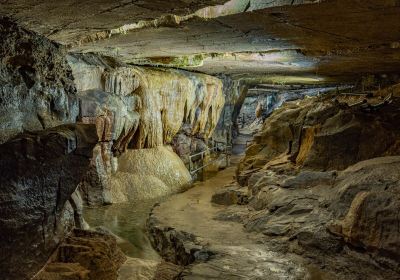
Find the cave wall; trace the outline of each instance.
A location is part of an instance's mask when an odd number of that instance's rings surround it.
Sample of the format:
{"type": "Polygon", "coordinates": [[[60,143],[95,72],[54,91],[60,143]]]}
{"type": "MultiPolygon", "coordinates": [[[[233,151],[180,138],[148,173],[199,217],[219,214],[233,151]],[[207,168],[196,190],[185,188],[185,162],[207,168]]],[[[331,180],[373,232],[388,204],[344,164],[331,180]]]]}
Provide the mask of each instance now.
{"type": "Polygon", "coordinates": [[[233,78],[224,74],[219,76],[223,84],[223,93],[225,97],[225,103],[223,108],[217,125],[212,137],[218,141],[225,142],[232,137],[231,136],[233,122],[232,116],[235,106],[235,105],[240,96],[240,81],[231,79],[233,78]]]}
{"type": "MultiPolygon", "coordinates": [[[[153,166],[155,161],[164,163],[164,173],[150,181],[164,188],[153,192],[164,194],[186,188],[192,179],[181,161],[170,148],[162,146],[173,143],[174,136],[180,132],[183,126],[188,127],[189,134],[205,141],[212,135],[224,103],[220,79],[205,75],[176,70],[165,70],[123,65],[112,59],[93,56],[67,55],[62,46],[56,44],[35,33],[21,28],[7,19],[1,17],[0,34],[4,42],[0,47],[0,110],[1,116],[0,135],[1,211],[4,215],[0,220],[1,244],[1,260],[0,273],[4,279],[28,279],[38,271],[73,228],[83,228],[87,226],[81,216],[82,209],[80,193],[84,194],[84,199],[94,204],[115,203],[112,186],[120,190],[121,184],[115,183],[118,170],[132,177],[137,170],[129,164],[132,158],[144,160],[153,166]],[[118,169],[118,158],[129,149],[128,164],[132,170],[118,169]],[[178,177],[164,180],[172,171],[178,177]],[[149,152],[149,156],[144,156],[139,153],[149,152]],[[78,184],[80,192],[76,192],[78,184]]],[[[126,194],[136,199],[138,189],[133,188],[126,194]]]]}
{"type": "Polygon", "coordinates": [[[62,46],[55,44],[44,37],[20,27],[6,18],[0,18],[0,36],[1,40],[0,51],[0,143],[4,143],[10,138],[25,130],[40,130],[67,123],[74,123],[78,112],[78,106],[75,96],[76,92],[71,70],[65,58],[65,52],[62,46]]]}
{"type": "Polygon", "coordinates": [[[0,145],[0,210],[2,214],[0,218],[0,274],[3,279],[28,279],[43,266],[59,244],[69,233],[75,227],[84,227],[83,220],[79,215],[79,197],[73,195],[81,178],[88,169],[93,147],[97,142],[96,128],[92,125],[79,125],[66,125],[39,132],[22,134],[5,143],[0,145]]]}
{"type": "Polygon", "coordinates": [[[84,228],[85,224],[82,218],[79,197],[75,192],[77,185],[89,166],[92,150],[97,140],[94,125],[74,125],[78,112],[78,103],[76,97],[76,91],[71,70],[66,60],[64,48],[33,32],[21,28],[7,18],[0,18],[0,148],[1,152],[0,163],[0,211],[3,215],[0,219],[1,250],[0,273],[3,279],[28,279],[43,266],[58,244],[75,226],[84,228]]]}
{"type": "MultiPolygon", "coordinates": [[[[246,154],[239,167],[240,171],[263,167],[268,162],[279,156],[286,156],[296,165],[302,167],[323,170],[342,170],[359,161],[379,156],[399,154],[398,140],[400,132],[396,124],[400,114],[393,103],[377,111],[364,110],[361,106],[348,106],[357,101],[336,98],[332,95],[304,99],[298,102],[289,102],[276,111],[265,121],[261,130],[254,138],[254,144],[247,149],[246,154]]],[[[379,103],[380,98],[376,98],[379,103]]]]}

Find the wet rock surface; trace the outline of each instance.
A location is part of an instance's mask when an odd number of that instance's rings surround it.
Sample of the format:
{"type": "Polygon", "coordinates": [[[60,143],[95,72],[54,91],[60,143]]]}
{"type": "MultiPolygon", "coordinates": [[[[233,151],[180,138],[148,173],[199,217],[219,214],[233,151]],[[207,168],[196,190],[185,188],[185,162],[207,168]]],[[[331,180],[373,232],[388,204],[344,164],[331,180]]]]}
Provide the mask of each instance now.
{"type": "Polygon", "coordinates": [[[139,279],[144,280],[164,280],[179,279],[180,275],[182,271],[182,267],[164,261],[160,262],[148,260],[140,259],[129,258],[122,266],[119,272],[119,280],[135,280],[139,279]]]}
{"type": "Polygon", "coordinates": [[[26,279],[30,277],[42,267],[64,237],[76,226],[84,226],[80,217],[81,211],[79,204],[79,198],[73,196],[80,179],[88,169],[93,147],[97,141],[97,137],[94,126],[81,124],[63,126],[35,133],[27,133],[18,136],[0,146],[1,155],[0,162],[1,207],[2,216],[0,220],[1,246],[1,260],[0,273],[3,279],[26,279]]]}
{"type": "Polygon", "coordinates": [[[234,172],[234,167],[230,167],[204,183],[200,183],[192,189],[184,193],[175,196],[155,207],[148,221],[148,227],[154,247],[159,251],[163,258],[178,264],[186,265],[181,275],[181,279],[256,279],[268,275],[275,279],[284,276],[290,279],[301,279],[305,274],[304,269],[298,264],[278,253],[273,252],[259,240],[261,235],[246,232],[239,223],[232,221],[222,221],[216,218],[226,206],[211,205],[211,198],[219,183],[232,179],[234,172]]]}
{"type": "MultiPolygon", "coordinates": [[[[15,0],[0,2],[0,22],[0,276],[5,279],[29,279],[53,256],[38,276],[46,279],[216,279],[399,279],[399,159],[400,145],[398,85],[384,88],[399,82],[400,48],[398,23],[399,1],[302,0],[262,1],[253,0],[149,1],[70,1],[15,0]],[[246,125],[256,119],[246,132],[258,132],[238,168],[228,168],[212,179],[183,194],[172,197],[154,208],[147,224],[153,245],[167,261],[126,259],[117,247],[127,240],[111,238],[104,227],[96,232],[77,230],[90,228],[82,217],[83,204],[96,205],[124,202],[128,208],[138,200],[163,196],[186,189],[191,177],[183,163],[190,154],[206,150],[212,139],[230,143],[232,136],[241,136],[238,121],[242,108],[246,125]],[[311,91],[319,97],[288,103],[270,115],[284,101],[306,95],[311,91]],[[263,102],[246,101],[246,97],[264,91],[269,95],[263,102]]],[[[222,156],[208,154],[195,164],[195,169],[209,160],[217,160],[204,170],[213,174],[224,167],[222,156]]],[[[249,143],[244,141],[232,149],[234,155],[249,143]]],[[[113,215],[113,226],[125,220],[113,215]]]]}
{"type": "Polygon", "coordinates": [[[249,190],[252,194],[248,205],[219,206],[211,203],[213,191],[222,192],[227,188],[219,188],[213,179],[183,194],[178,195],[155,207],[150,217],[148,225],[154,246],[165,259],[186,266],[182,274],[182,279],[259,279],[267,275],[273,279],[326,279],[395,279],[399,278],[397,248],[398,237],[397,230],[397,196],[399,179],[396,172],[399,157],[387,157],[373,159],[357,164],[333,176],[331,172],[327,172],[326,177],[321,182],[321,172],[308,176],[306,181],[302,173],[296,187],[289,188],[268,184],[268,177],[276,176],[275,183],[287,180],[287,175],[267,173],[253,186],[249,184],[249,190]],[[380,186],[391,186],[392,192],[379,191],[380,186]],[[353,190],[351,196],[349,190],[343,191],[343,181],[353,190]],[[370,197],[368,191],[376,190],[370,197]],[[363,177],[371,180],[362,182],[363,177]],[[361,192],[353,191],[362,188],[361,192]],[[258,190],[260,184],[265,185],[258,190]]]}

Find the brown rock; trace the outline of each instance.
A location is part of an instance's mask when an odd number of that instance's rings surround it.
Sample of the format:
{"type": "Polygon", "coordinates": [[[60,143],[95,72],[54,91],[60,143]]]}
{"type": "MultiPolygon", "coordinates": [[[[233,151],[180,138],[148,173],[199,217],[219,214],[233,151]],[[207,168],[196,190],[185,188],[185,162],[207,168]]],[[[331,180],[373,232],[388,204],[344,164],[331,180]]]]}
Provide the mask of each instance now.
{"type": "Polygon", "coordinates": [[[400,154],[399,146],[397,140],[400,136],[400,131],[396,126],[400,114],[395,104],[387,105],[384,110],[376,112],[365,112],[358,108],[353,108],[333,102],[329,97],[323,97],[309,98],[296,103],[290,102],[274,112],[265,122],[262,131],[254,137],[255,143],[246,152],[246,156],[242,161],[239,167],[239,172],[268,164],[277,157],[287,154],[292,163],[299,167],[304,167],[319,170],[342,170],[357,162],[375,157],[400,154]]]}
{"type": "Polygon", "coordinates": [[[116,239],[113,236],[103,233],[92,231],[79,230],[75,229],[72,235],[67,238],[60,246],[54,256],[52,262],[47,265],[40,274],[35,277],[34,280],[94,280],[110,280],[117,279],[118,275],[118,270],[126,258],[117,245],[116,239]]]}

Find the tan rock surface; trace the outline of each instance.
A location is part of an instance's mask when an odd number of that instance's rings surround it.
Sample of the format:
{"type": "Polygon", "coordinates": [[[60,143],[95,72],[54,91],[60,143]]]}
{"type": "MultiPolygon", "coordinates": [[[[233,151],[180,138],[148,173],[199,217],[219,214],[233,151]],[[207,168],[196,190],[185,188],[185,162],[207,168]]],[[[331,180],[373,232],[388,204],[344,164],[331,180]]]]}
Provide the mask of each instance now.
{"type": "Polygon", "coordinates": [[[114,202],[130,201],[155,198],[182,191],[188,188],[191,183],[192,179],[186,167],[178,156],[174,153],[170,147],[162,147],[134,150],[129,150],[119,158],[119,171],[114,174],[111,178],[111,195],[114,202]]]}
{"type": "Polygon", "coordinates": [[[358,107],[350,107],[345,103],[340,104],[335,102],[334,96],[307,98],[301,101],[287,103],[281,108],[275,111],[265,122],[262,129],[254,138],[254,144],[249,147],[244,158],[239,167],[239,171],[256,168],[261,168],[276,157],[286,154],[290,162],[299,167],[322,170],[343,169],[359,161],[379,156],[400,154],[397,142],[400,132],[397,126],[399,115],[396,104],[390,104],[380,111],[374,112],[367,112],[358,107]]]}

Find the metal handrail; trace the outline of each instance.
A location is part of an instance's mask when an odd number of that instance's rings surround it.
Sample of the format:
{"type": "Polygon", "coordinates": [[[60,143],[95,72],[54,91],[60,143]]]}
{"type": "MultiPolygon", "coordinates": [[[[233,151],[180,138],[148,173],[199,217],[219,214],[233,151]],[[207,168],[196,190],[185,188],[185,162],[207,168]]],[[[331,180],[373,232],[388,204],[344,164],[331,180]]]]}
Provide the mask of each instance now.
{"type": "Polygon", "coordinates": [[[227,165],[229,162],[228,156],[230,155],[229,150],[233,147],[230,145],[225,144],[227,143],[215,141],[213,147],[211,148],[207,147],[207,149],[201,152],[194,154],[188,156],[189,160],[189,172],[193,175],[195,174],[199,171],[210,165],[215,162],[219,160],[218,159],[208,162],[200,167],[193,169],[193,163],[192,159],[196,157],[201,156],[202,161],[203,160],[206,153],[210,153],[217,152],[220,148],[219,144],[220,146],[222,143],[222,154],[226,154],[226,159],[227,165]]]}

